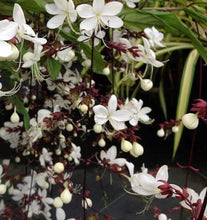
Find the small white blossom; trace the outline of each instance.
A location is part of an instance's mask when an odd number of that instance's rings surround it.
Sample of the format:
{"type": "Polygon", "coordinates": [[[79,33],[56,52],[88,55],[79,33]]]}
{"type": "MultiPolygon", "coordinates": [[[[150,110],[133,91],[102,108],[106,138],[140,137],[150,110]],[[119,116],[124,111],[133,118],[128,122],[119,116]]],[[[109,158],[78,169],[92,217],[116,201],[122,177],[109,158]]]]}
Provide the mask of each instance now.
{"type": "Polygon", "coordinates": [[[80,5],[76,8],[79,16],[84,19],[80,24],[80,29],[87,30],[93,30],[97,28],[100,29],[99,26],[105,27],[118,28],[122,26],[123,26],[123,21],[117,16],[116,15],[121,12],[123,5],[122,3],[114,1],[105,4],[105,0],[93,0],[93,6],[92,6],[88,4],[82,4],[80,5]]]}
{"type": "Polygon", "coordinates": [[[101,105],[97,105],[93,107],[93,110],[95,114],[94,119],[97,125],[98,124],[102,125],[105,124],[108,120],[112,126],[115,130],[121,130],[125,128],[125,122],[131,120],[132,116],[131,112],[127,110],[121,109],[123,110],[117,110],[117,99],[115,95],[112,95],[109,99],[107,109],[106,107],[101,105]]]}
{"type": "Polygon", "coordinates": [[[47,152],[49,151],[45,148],[42,149],[42,153],[39,158],[39,159],[41,166],[45,167],[46,163],[46,162],[50,162],[51,163],[52,162],[52,158],[51,155],[52,157],[52,152],[47,152]]]}
{"type": "Polygon", "coordinates": [[[71,23],[75,22],[77,18],[77,12],[76,12],[74,4],[72,0],[54,0],[54,3],[46,4],[45,9],[46,7],[46,10],[49,14],[54,15],[48,22],[47,25],[48,28],[53,29],[57,28],[63,25],[65,19],[67,19],[68,22],[70,27],[71,27],[71,23]]]}
{"type": "Polygon", "coordinates": [[[71,143],[72,147],[72,151],[69,157],[69,159],[75,160],[74,161],[77,166],[80,162],[81,154],[81,149],[78,145],[77,147],[74,143],[71,143]]]}

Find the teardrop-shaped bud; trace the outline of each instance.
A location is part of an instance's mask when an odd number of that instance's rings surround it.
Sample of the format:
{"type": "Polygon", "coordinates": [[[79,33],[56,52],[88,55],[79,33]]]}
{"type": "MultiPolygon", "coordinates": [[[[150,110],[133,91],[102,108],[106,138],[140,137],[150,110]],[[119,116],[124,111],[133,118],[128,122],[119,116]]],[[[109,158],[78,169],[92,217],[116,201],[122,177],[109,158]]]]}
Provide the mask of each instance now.
{"type": "Polygon", "coordinates": [[[132,145],[131,142],[128,141],[123,138],[122,137],[121,146],[122,151],[127,152],[128,152],[132,149],[132,145]]]}
{"type": "Polygon", "coordinates": [[[63,206],[63,202],[60,197],[57,197],[53,200],[53,204],[55,208],[61,208],[63,206]]]}
{"type": "Polygon", "coordinates": [[[153,86],[153,82],[149,79],[141,79],[141,88],[145,91],[149,91],[153,86]]]}
{"type": "Polygon", "coordinates": [[[61,193],[60,197],[63,202],[63,203],[68,204],[71,202],[72,198],[72,194],[69,190],[68,188],[65,188],[63,192],[61,193]]]}
{"type": "Polygon", "coordinates": [[[185,114],[182,118],[182,122],[185,127],[189,129],[193,129],[197,128],[199,123],[199,118],[198,120],[197,114],[191,113],[187,113],[189,114],[185,114]]]}

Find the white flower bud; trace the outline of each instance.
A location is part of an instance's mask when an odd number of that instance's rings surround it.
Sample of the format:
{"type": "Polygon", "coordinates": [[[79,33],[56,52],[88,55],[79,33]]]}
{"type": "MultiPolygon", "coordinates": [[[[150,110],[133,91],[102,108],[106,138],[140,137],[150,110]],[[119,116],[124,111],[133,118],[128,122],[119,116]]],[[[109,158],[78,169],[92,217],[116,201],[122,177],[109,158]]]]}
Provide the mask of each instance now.
{"type": "Polygon", "coordinates": [[[15,45],[13,44],[11,44],[12,49],[12,53],[7,59],[7,60],[12,61],[16,60],[19,56],[19,51],[15,45]]]}
{"type": "Polygon", "coordinates": [[[130,151],[130,154],[135,157],[141,156],[144,152],[144,147],[143,149],[142,145],[138,144],[140,143],[134,142],[133,141],[132,148],[130,151]]]}
{"type": "Polygon", "coordinates": [[[63,202],[63,203],[68,204],[71,202],[72,198],[72,194],[69,190],[68,188],[65,188],[63,192],[61,193],[60,197],[63,202]]]}
{"type": "Polygon", "coordinates": [[[102,125],[97,124],[96,123],[93,127],[94,132],[97,133],[101,133],[103,128],[102,129],[102,125]]]}
{"type": "Polygon", "coordinates": [[[0,184],[0,195],[6,194],[5,193],[7,189],[5,184],[0,184]]]}
{"type": "Polygon", "coordinates": [[[88,59],[84,61],[83,60],[82,65],[85,67],[90,67],[91,65],[91,61],[92,60],[88,59]]]}
{"type": "Polygon", "coordinates": [[[199,123],[199,118],[198,120],[197,114],[191,113],[187,113],[189,114],[185,114],[182,118],[182,122],[185,127],[189,129],[193,129],[197,128],[199,123]]]}
{"type": "Polygon", "coordinates": [[[103,74],[107,76],[110,74],[110,68],[108,66],[103,69],[103,74]]]}
{"type": "Polygon", "coordinates": [[[163,128],[160,128],[157,132],[157,136],[160,137],[164,137],[165,136],[165,132],[163,128]]]}
{"type": "Polygon", "coordinates": [[[57,148],[55,152],[56,154],[57,155],[61,155],[61,151],[58,147],[58,150],[57,148]]]}
{"type": "Polygon", "coordinates": [[[127,152],[129,152],[132,148],[132,144],[128,141],[123,138],[122,137],[121,146],[122,151],[127,152]]]}
{"type": "Polygon", "coordinates": [[[14,111],[10,118],[10,121],[13,123],[19,123],[20,119],[19,115],[16,113],[16,109],[14,109],[14,111]]]}
{"type": "Polygon", "coordinates": [[[79,109],[82,113],[86,114],[88,110],[88,106],[85,104],[81,104],[80,106],[79,104],[79,109]]]}
{"type": "Polygon", "coordinates": [[[102,138],[98,141],[98,145],[101,147],[104,147],[106,144],[105,140],[102,138]]]}
{"type": "Polygon", "coordinates": [[[66,126],[66,130],[69,132],[71,132],[74,128],[72,124],[70,123],[69,122],[66,126]]]}
{"type": "Polygon", "coordinates": [[[177,133],[179,131],[179,127],[175,125],[175,126],[172,127],[172,132],[177,133]]]}
{"type": "Polygon", "coordinates": [[[35,101],[37,97],[34,95],[33,94],[31,98],[34,102],[35,101]]]}
{"type": "Polygon", "coordinates": [[[3,159],[2,161],[2,165],[9,166],[10,162],[10,159],[3,159]]]}
{"type": "Polygon", "coordinates": [[[15,157],[15,162],[18,163],[21,161],[20,157],[16,156],[18,157],[15,157]]]}
{"type": "Polygon", "coordinates": [[[13,195],[14,188],[13,185],[8,189],[8,194],[11,195],[13,195]]]}
{"type": "Polygon", "coordinates": [[[56,162],[53,168],[53,169],[56,173],[60,173],[64,171],[64,167],[63,163],[59,162],[57,162],[57,164],[56,162]]]}
{"type": "Polygon", "coordinates": [[[86,199],[82,200],[82,207],[86,209],[93,207],[92,206],[92,200],[89,198],[84,198],[86,199]]]}
{"type": "Polygon", "coordinates": [[[141,79],[141,88],[145,91],[149,91],[153,86],[153,82],[149,79],[141,79]]]}
{"type": "Polygon", "coordinates": [[[30,60],[31,60],[31,58],[35,55],[31,52],[28,52],[24,54],[23,57],[23,61],[26,62],[30,60]]]}
{"type": "Polygon", "coordinates": [[[60,132],[59,137],[60,142],[64,143],[66,141],[65,136],[61,133],[60,132]]]}
{"type": "Polygon", "coordinates": [[[63,202],[60,197],[57,197],[53,200],[53,204],[55,208],[61,208],[63,206],[63,202]]]}
{"type": "Polygon", "coordinates": [[[11,110],[13,108],[13,104],[12,103],[8,103],[10,104],[5,105],[5,109],[7,110],[11,110]]]}

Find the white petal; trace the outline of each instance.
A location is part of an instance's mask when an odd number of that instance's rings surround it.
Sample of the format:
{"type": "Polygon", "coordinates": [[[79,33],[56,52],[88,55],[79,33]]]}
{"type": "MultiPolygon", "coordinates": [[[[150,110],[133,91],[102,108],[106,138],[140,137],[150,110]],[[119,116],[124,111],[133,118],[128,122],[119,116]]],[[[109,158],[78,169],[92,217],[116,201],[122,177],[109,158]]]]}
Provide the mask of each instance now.
{"type": "Polygon", "coordinates": [[[119,122],[115,120],[111,119],[109,120],[112,126],[115,130],[121,130],[126,128],[126,126],[124,122],[119,122]]]}
{"type": "Polygon", "coordinates": [[[69,17],[71,22],[75,22],[77,18],[77,11],[75,10],[73,10],[69,12],[69,17]]]}
{"type": "Polygon", "coordinates": [[[23,26],[23,29],[24,33],[22,34],[27,35],[34,37],[35,37],[35,33],[33,29],[28,25],[26,24],[21,25],[23,26]]]}
{"type": "Polygon", "coordinates": [[[101,16],[101,19],[103,23],[107,26],[111,27],[112,28],[119,28],[123,26],[123,22],[122,19],[118,18],[120,17],[114,16],[101,16]]]}
{"type": "Polygon", "coordinates": [[[76,9],[78,14],[81,18],[90,18],[95,16],[94,10],[93,9],[91,5],[86,4],[82,4],[78,6],[77,7],[76,9]]]}
{"type": "Polygon", "coordinates": [[[95,29],[95,28],[97,25],[97,18],[96,17],[92,17],[90,18],[84,19],[80,24],[80,29],[83,30],[81,29],[87,30],[91,30],[95,29]]]}
{"type": "Polygon", "coordinates": [[[138,123],[138,117],[133,117],[129,122],[132,126],[136,126],[138,123]]]}
{"type": "Polygon", "coordinates": [[[46,10],[48,13],[54,15],[63,13],[61,12],[63,11],[59,9],[56,5],[57,4],[52,3],[50,4],[46,4],[45,6],[46,10]]]}
{"type": "Polygon", "coordinates": [[[120,166],[124,166],[126,163],[126,159],[122,158],[118,158],[114,160],[113,164],[118,164],[120,166]]]}
{"type": "Polygon", "coordinates": [[[2,41],[0,41],[0,57],[7,57],[11,55],[12,53],[12,49],[11,45],[6,42],[2,41]]]}
{"type": "Polygon", "coordinates": [[[156,179],[157,181],[162,180],[167,181],[168,179],[168,169],[167,165],[162,165],[164,166],[160,167],[159,171],[157,172],[156,179]]]}
{"type": "Polygon", "coordinates": [[[147,107],[143,107],[139,113],[142,114],[147,114],[147,113],[151,112],[151,108],[147,107]]]}
{"type": "Polygon", "coordinates": [[[75,6],[73,1],[71,0],[69,0],[68,5],[69,10],[71,11],[75,9],[75,6]]]}
{"type": "Polygon", "coordinates": [[[110,159],[110,161],[114,160],[116,158],[117,154],[117,150],[116,146],[113,146],[109,148],[107,152],[107,159],[110,159]]]}
{"type": "Polygon", "coordinates": [[[97,105],[93,107],[93,112],[94,110],[95,115],[101,118],[106,118],[108,114],[108,110],[103,106],[101,105],[97,105]]]}
{"type": "Polygon", "coordinates": [[[9,40],[13,38],[16,34],[17,33],[18,25],[17,23],[11,21],[11,22],[5,19],[5,20],[0,21],[0,40],[9,40]]]}
{"type": "Polygon", "coordinates": [[[117,107],[117,97],[115,95],[111,95],[111,96],[108,102],[108,111],[111,113],[115,111],[116,111],[117,107]]]}
{"type": "Polygon", "coordinates": [[[101,13],[104,7],[105,1],[103,0],[93,0],[93,8],[96,13],[101,13]]]}
{"type": "Polygon", "coordinates": [[[54,0],[55,3],[58,8],[64,11],[66,8],[67,10],[67,0],[54,0]]]}
{"type": "Polygon", "coordinates": [[[65,19],[65,15],[61,15],[63,14],[59,15],[56,15],[49,20],[47,24],[47,27],[51,29],[54,29],[60,27],[62,25],[63,25],[65,19]]]}
{"type": "Polygon", "coordinates": [[[13,19],[17,24],[18,22],[18,25],[26,24],[26,22],[25,18],[24,13],[20,5],[16,3],[14,4],[13,13],[13,19]]]}
{"type": "Polygon", "coordinates": [[[102,118],[95,116],[94,119],[95,123],[101,125],[105,124],[108,120],[107,118],[102,118]]]}
{"type": "Polygon", "coordinates": [[[206,186],[201,192],[199,196],[202,201],[203,202],[206,192],[207,188],[206,186]]]}
{"type": "Polygon", "coordinates": [[[44,118],[49,116],[51,113],[49,110],[44,109],[40,109],[38,112],[38,118],[37,119],[38,123],[42,123],[44,118]]]}
{"type": "Polygon", "coordinates": [[[123,8],[123,4],[119,2],[117,2],[113,1],[115,2],[110,2],[105,5],[103,9],[102,14],[104,16],[112,16],[116,15],[121,12],[122,8],[123,8]]]}
{"type": "Polygon", "coordinates": [[[132,117],[132,115],[130,111],[126,110],[119,110],[115,112],[113,112],[113,115],[112,113],[111,118],[117,121],[129,121],[132,117]]]}
{"type": "Polygon", "coordinates": [[[56,219],[59,220],[65,220],[66,216],[65,211],[61,208],[57,208],[56,211],[56,219]]]}

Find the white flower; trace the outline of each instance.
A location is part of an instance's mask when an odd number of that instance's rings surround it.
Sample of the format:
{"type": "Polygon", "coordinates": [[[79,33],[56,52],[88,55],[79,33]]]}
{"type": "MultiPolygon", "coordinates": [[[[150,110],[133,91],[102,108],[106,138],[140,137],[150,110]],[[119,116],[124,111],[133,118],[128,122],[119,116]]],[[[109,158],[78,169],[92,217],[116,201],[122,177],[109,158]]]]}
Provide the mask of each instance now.
{"type": "Polygon", "coordinates": [[[129,8],[135,8],[136,5],[134,4],[137,3],[141,0],[125,0],[126,3],[129,8]]]}
{"type": "Polygon", "coordinates": [[[57,52],[57,56],[60,61],[63,62],[69,62],[75,57],[75,53],[73,49],[72,51],[72,48],[68,47],[70,48],[67,48],[57,52]]]}
{"type": "Polygon", "coordinates": [[[197,114],[192,113],[188,113],[184,115],[183,114],[182,121],[183,125],[187,128],[190,129],[194,129],[198,127],[199,121],[197,114]]]}
{"type": "Polygon", "coordinates": [[[149,64],[155,67],[160,67],[164,65],[162,62],[156,60],[156,56],[154,52],[150,49],[150,45],[149,41],[145,38],[143,36],[144,47],[141,45],[137,46],[139,47],[139,57],[136,57],[136,60],[144,63],[149,64]]]}
{"type": "Polygon", "coordinates": [[[77,146],[73,143],[71,143],[72,147],[72,151],[69,157],[69,159],[73,159],[76,165],[77,165],[81,162],[79,162],[81,157],[81,153],[79,152],[81,152],[81,148],[78,146],[77,146]]]}
{"type": "Polygon", "coordinates": [[[33,200],[32,202],[27,204],[26,209],[27,211],[28,209],[28,213],[27,215],[30,219],[35,213],[35,215],[39,215],[41,212],[41,208],[40,204],[38,200],[33,200]]]}
{"type": "Polygon", "coordinates": [[[45,167],[46,163],[46,162],[50,162],[51,164],[52,160],[52,156],[51,158],[52,152],[47,152],[49,151],[45,148],[42,149],[42,153],[39,158],[39,159],[41,166],[45,167]]]}
{"type": "Polygon", "coordinates": [[[71,23],[75,22],[77,18],[77,12],[76,12],[74,4],[72,0],[66,1],[68,0],[54,0],[54,3],[48,4],[46,4],[45,8],[48,13],[54,15],[48,22],[47,25],[48,28],[53,29],[57,28],[63,25],[65,18],[66,20],[66,17],[70,27],[71,27],[71,23]]]}
{"type": "Polygon", "coordinates": [[[24,54],[23,58],[24,64],[21,66],[24,68],[28,68],[34,66],[32,65],[37,65],[38,60],[39,61],[42,54],[42,52],[41,54],[43,48],[42,45],[35,43],[34,46],[34,52],[32,53],[33,52],[28,52],[24,54]]]}
{"type": "Polygon", "coordinates": [[[114,1],[110,2],[106,4],[104,0],[93,0],[93,6],[92,6],[88,4],[82,4],[80,5],[76,8],[79,16],[84,19],[80,24],[80,29],[88,30],[92,30],[96,28],[100,30],[100,26],[104,27],[107,26],[113,28],[118,28],[122,26],[123,26],[123,21],[118,17],[116,15],[121,12],[123,5],[122,3],[114,1]]]}
{"type": "MultiPolygon", "coordinates": [[[[198,196],[198,193],[193,190],[194,189],[188,188],[186,189],[188,194],[190,195],[188,195],[188,199],[189,200],[191,204],[196,203],[197,203],[197,202],[200,198],[201,202],[202,203],[203,203],[207,188],[206,186],[200,193],[198,196]]],[[[191,210],[191,206],[190,208],[189,203],[187,200],[187,202],[184,200],[180,202],[180,205],[186,209],[191,210]]],[[[206,206],[204,213],[204,217],[207,217],[207,208],[206,206]]]]}
{"type": "Polygon", "coordinates": [[[143,106],[143,102],[140,98],[139,101],[137,99],[133,98],[132,100],[128,101],[128,98],[126,101],[124,105],[125,106],[121,106],[122,109],[127,109],[127,110],[132,112],[133,116],[130,120],[129,122],[132,126],[136,126],[140,120],[141,123],[146,123],[150,121],[150,117],[147,114],[151,112],[151,108],[147,107],[141,107],[143,106]]]}
{"type": "Polygon", "coordinates": [[[100,154],[100,159],[103,161],[107,161],[107,163],[111,165],[116,164],[120,166],[124,166],[126,163],[126,159],[122,158],[116,158],[117,156],[117,150],[116,146],[111,146],[107,151],[106,153],[103,149],[100,154]]]}
{"type": "Polygon", "coordinates": [[[109,100],[108,102],[108,106],[107,108],[101,105],[97,105],[93,107],[93,110],[95,114],[94,119],[97,125],[98,124],[102,125],[104,124],[109,120],[110,123],[115,130],[120,130],[125,128],[126,127],[124,122],[127,121],[131,120],[132,114],[127,110],[116,110],[117,108],[117,99],[115,95],[112,95],[109,100]]]}
{"type": "Polygon", "coordinates": [[[156,198],[164,198],[167,196],[165,195],[161,195],[160,190],[158,187],[163,184],[160,180],[167,181],[168,179],[168,167],[165,165],[162,166],[158,171],[155,177],[145,172],[138,173],[134,174],[134,165],[131,163],[126,163],[127,167],[128,167],[131,178],[130,179],[131,186],[133,191],[140,195],[146,196],[155,195],[156,198]]]}
{"type": "Polygon", "coordinates": [[[164,35],[160,32],[153,26],[152,28],[146,28],[144,29],[144,33],[145,33],[151,46],[152,47],[157,47],[155,46],[164,47],[166,46],[160,42],[163,40],[164,35]]]}
{"type": "Polygon", "coordinates": [[[18,3],[16,3],[14,4],[13,13],[13,18],[14,22],[18,24],[17,38],[18,36],[19,40],[22,39],[20,38],[28,40],[30,41],[32,37],[35,37],[35,33],[32,28],[28,25],[26,24],[26,20],[24,14],[24,13],[21,7],[18,3]]]}
{"type": "Polygon", "coordinates": [[[15,36],[17,32],[18,26],[15,22],[10,21],[6,19],[5,19],[1,21],[0,22],[0,59],[6,58],[10,56],[12,53],[13,52],[11,44],[7,43],[6,41],[10,40],[15,36]]]}

